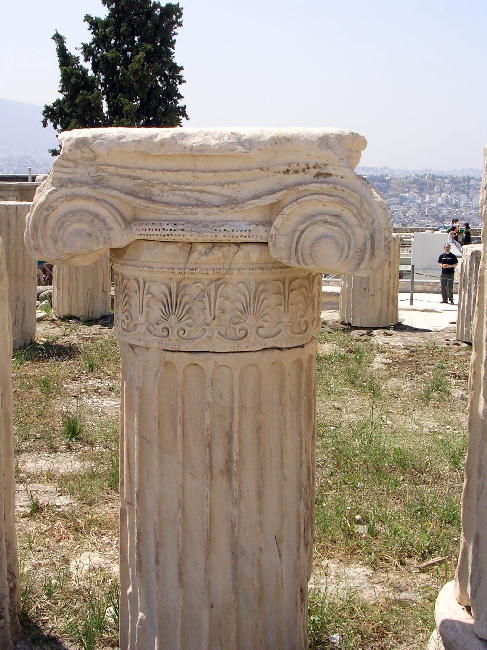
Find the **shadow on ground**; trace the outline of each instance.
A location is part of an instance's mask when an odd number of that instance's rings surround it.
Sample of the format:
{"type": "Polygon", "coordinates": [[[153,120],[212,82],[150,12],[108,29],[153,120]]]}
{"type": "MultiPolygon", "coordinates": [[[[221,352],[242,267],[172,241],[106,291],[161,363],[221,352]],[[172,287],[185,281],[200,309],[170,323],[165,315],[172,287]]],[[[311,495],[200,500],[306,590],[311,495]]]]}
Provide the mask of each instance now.
{"type": "Polygon", "coordinates": [[[67,646],[54,637],[49,634],[45,634],[28,616],[22,619],[22,637],[16,645],[14,650],[73,650],[68,646],[67,646]]]}
{"type": "Polygon", "coordinates": [[[79,353],[79,349],[77,345],[72,343],[62,344],[47,342],[38,343],[34,342],[26,346],[15,350],[13,356],[14,360],[20,363],[28,361],[49,361],[53,360],[60,361],[75,358],[79,353]]]}

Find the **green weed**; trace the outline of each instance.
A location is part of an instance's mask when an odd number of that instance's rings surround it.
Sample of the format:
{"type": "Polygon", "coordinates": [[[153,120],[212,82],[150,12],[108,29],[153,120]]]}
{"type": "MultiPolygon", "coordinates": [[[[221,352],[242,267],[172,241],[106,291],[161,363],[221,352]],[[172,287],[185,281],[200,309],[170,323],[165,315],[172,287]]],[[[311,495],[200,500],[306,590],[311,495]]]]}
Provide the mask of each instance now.
{"type": "Polygon", "coordinates": [[[51,314],[53,310],[51,304],[46,301],[45,300],[45,304],[41,304],[36,308],[40,311],[47,314],[51,314]]]}
{"type": "Polygon", "coordinates": [[[52,378],[48,377],[49,376],[43,376],[45,377],[41,377],[38,381],[38,385],[39,389],[42,393],[47,395],[48,394],[52,392],[55,388],[55,383],[52,378]]]}
{"type": "Polygon", "coordinates": [[[365,558],[372,566],[392,560],[400,565],[410,560],[420,562],[436,555],[452,554],[452,540],[458,533],[460,512],[458,492],[450,493],[441,477],[443,459],[434,456],[434,441],[426,440],[424,444],[411,448],[397,442],[385,434],[381,422],[376,419],[366,418],[346,428],[329,427],[321,420],[317,421],[318,457],[326,458],[326,463],[319,467],[316,497],[316,538],[318,545],[338,548],[349,555],[365,558]]]}
{"type": "Polygon", "coordinates": [[[112,339],[107,338],[89,342],[83,346],[82,356],[85,367],[89,372],[93,372],[102,368],[110,361],[114,358],[117,358],[118,354],[116,347],[116,342],[112,339]]]}
{"type": "Polygon", "coordinates": [[[82,420],[79,414],[71,415],[65,414],[63,421],[62,430],[62,434],[65,439],[70,442],[79,440],[81,437],[84,429],[84,425],[82,420]]]}
{"type": "Polygon", "coordinates": [[[41,508],[39,500],[29,489],[27,492],[29,500],[29,507],[28,512],[29,516],[33,516],[37,514],[40,510],[41,508]]]}
{"type": "Polygon", "coordinates": [[[432,590],[426,591],[414,608],[410,601],[404,601],[387,598],[371,601],[365,600],[353,591],[339,595],[331,590],[328,594],[312,589],[309,593],[308,608],[308,633],[310,650],[397,650],[399,637],[405,647],[424,647],[431,632],[430,614],[436,592],[432,590]]]}
{"type": "Polygon", "coordinates": [[[82,609],[78,614],[75,619],[71,620],[67,626],[67,632],[69,636],[77,645],[82,650],[94,650],[99,647],[98,643],[103,634],[110,628],[115,629],[118,624],[118,597],[114,594],[119,592],[117,586],[111,583],[106,594],[96,593],[90,590],[86,593],[82,609]]]}
{"type": "Polygon", "coordinates": [[[437,364],[433,371],[430,379],[426,383],[421,393],[421,399],[427,403],[434,398],[443,398],[450,394],[449,381],[443,369],[443,364],[437,364]]]}
{"type": "Polygon", "coordinates": [[[46,341],[42,343],[34,342],[27,346],[19,348],[13,352],[13,358],[14,364],[19,365],[33,361],[60,361],[74,358],[78,353],[78,349],[76,345],[72,344],[59,344],[46,341]]]}

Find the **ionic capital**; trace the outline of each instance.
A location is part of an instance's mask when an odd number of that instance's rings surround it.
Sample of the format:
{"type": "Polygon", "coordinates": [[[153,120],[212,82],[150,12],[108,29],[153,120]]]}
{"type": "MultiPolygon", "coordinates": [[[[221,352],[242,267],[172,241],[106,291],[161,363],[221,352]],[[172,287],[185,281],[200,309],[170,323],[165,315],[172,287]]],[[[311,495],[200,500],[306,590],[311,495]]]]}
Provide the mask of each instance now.
{"type": "Polygon", "coordinates": [[[364,179],[355,174],[354,169],[366,144],[365,139],[356,133],[332,129],[147,129],[111,128],[69,131],[60,136],[62,151],[49,176],[38,189],[27,225],[26,244],[39,258],[67,264],[90,263],[108,249],[122,248],[136,240],[227,243],[267,242],[271,256],[286,265],[318,272],[364,274],[382,265],[392,235],[391,224],[385,204],[364,179]]]}

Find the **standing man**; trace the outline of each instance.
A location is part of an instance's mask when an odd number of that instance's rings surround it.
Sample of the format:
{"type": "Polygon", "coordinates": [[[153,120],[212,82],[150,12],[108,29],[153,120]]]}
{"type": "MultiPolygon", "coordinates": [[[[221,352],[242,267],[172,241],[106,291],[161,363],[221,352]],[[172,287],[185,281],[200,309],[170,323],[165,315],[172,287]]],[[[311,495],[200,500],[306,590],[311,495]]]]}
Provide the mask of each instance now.
{"type": "Polygon", "coordinates": [[[447,242],[444,246],[444,252],[439,256],[438,261],[442,269],[440,281],[441,280],[442,303],[449,303],[454,304],[453,297],[453,287],[455,266],[458,264],[458,259],[451,251],[451,245],[447,242]]]}

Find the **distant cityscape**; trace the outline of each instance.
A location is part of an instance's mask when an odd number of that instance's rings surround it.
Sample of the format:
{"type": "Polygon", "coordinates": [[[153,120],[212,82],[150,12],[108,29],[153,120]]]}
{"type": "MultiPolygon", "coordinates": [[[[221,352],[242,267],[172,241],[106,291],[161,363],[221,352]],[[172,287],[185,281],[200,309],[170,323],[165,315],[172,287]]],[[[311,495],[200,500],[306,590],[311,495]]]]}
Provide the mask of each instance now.
{"type": "Polygon", "coordinates": [[[410,227],[437,228],[449,224],[454,216],[462,222],[468,222],[471,227],[481,227],[482,224],[479,211],[479,198],[481,182],[481,171],[472,169],[444,172],[427,170],[416,172],[397,170],[386,170],[362,167],[357,170],[374,186],[387,203],[394,225],[400,227],[410,227]]]}
{"type": "MultiPolygon", "coordinates": [[[[479,210],[479,197],[482,171],[473,169],[445,171],[429,170],[410,171],[385,168],[375,168],[362,166],[357,168],[357,172],[365,177],[370,184],[374,186],[387,203],[395,227],[407,227],[437,228],[449,224],[452,218],[456,217],[462,222],[468,221],[471,227],[478,227],[482,225],[479,210]]],[[[34,174],[48,173],[52,165],[53,159],[47,152],[18,153],[0,151],[0,174],[26,174],[29,166],[34,174]]]]}

